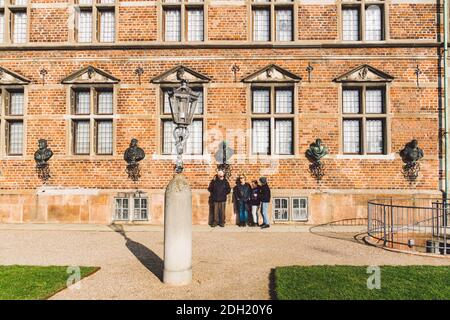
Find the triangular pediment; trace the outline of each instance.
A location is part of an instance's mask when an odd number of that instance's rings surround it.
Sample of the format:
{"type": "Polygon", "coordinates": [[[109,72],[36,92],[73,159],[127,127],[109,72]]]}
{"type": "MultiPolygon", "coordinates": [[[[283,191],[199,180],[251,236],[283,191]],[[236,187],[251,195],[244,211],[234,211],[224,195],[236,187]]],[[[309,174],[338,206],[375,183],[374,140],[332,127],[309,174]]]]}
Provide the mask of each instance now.
{"type": "Polygon", "coordinates": [[[87,84],[91,83],[106,84],[112,84],[117,83],[121,81],[108,73],[92,66],[88,66],[73,73],[67,77],[62,80],[62,84],[87,84]]]}
{"type": "Polygon", "coordinates": [[[302,78],[276,65],[272,64],[242,79],[242,82],[249,83],[257,83],[278,82],[299,82],[302,78]]]}
{"type": "Polygon", "coordinates": [[[210,81],[210,78],[191,69],[181,65],[167,71],[151,80],[152,83],[180,83],[181,80],[185,80],[189,83],[205,83],[210,81]]]}
{"type": "Polygon", "coordinates": [[[388,74],[366,64],[364,64],[334,79],[335,82],[391,82],[394,78],[388,74]]]}
{"type": "Polygon", "coordinates": [[[31,81],[28,79],[16,73],[4,68],[0,67],[0,85],[25,85],[30,83],[31,81]]]}

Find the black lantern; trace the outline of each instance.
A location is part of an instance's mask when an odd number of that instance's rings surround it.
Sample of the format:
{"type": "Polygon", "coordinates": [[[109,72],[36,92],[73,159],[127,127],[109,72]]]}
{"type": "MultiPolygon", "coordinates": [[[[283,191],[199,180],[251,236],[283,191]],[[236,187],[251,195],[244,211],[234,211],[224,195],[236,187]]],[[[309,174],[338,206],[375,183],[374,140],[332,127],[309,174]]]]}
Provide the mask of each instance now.
{"type": "Polygon", "coordinates": [[[187,81],[183,79],[181,81],[181,86],[175,90],[169,91],[169,103],[172,115],[173,122],[180,126],[189,126],[192,122],[196,107],[199,94],[195,92],[187,86],[187,81]]]}
{"type": "Polygon", "coordinates": [[[177,157],[175,169],[176,173],[181,173],[183,170],[182,156],[186,141],[189,135],[188,127],[192,122],[196,107],[199,93],[196,93],[188,87],[186,80],[182,78],[182,71],[180,71],[177,77],[181,82],[181,86],[175,90],[169,91],[169,103],[173,122],[177,125],[173,133],[175,140],[175,144],[177,155],[177,157]]]}

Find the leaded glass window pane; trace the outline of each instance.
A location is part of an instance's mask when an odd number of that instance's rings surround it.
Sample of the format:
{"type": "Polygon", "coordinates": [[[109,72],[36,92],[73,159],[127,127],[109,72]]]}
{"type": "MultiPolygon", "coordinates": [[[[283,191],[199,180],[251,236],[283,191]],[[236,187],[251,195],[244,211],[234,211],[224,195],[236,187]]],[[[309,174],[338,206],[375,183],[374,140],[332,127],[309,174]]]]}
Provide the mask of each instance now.
{"type": "Polygon", "coordinates": [[[351,113],[355,114],[360,113],[360,90],[356,89],[344,89],[343,92],[343,113],[351,113]]]}
{"type": "Polygon", "coordinates": [[[276,12],[276,40],[279,41],[292,41],[293,36],[292,27],[293,23],[292,22],[292,10],[290,9],[277,9],[276,12]]]}
{"type": "Polygon", "coordinates": [[[24,111],[24,93],[22,92],[11,92],[10,95],[10,107],[9,112],[10,110],[10,115],[23,115],[24,111]]]}
{"type": "Polygon", "coordinates": [[[261,154],[266,155],[270,154],[270,120],[253,120],[252,131],[252,154],[261,154]]]}
{"type": "Polygon", "coordinates": [[[90,91],[76,91],[75,94],[75,98],[76,102],[75,111],[76,114],[89,114],[90,112],[90,91]]]}
{"type": "Polygon", "coordinates": [[[21,155],[23,152],[23,122],[19,121],[14,121],[16,122],[9,122],[9,147],[8,145],[9,154],[14,155],[21,155]]]}
{"type": "Polygon", "coordinates": [[[101,114],[112,114],[113,112],[113,92],[111,91],[102,91],[98,92],[98,113],[101,114]]]}
{"type": "Polygon", "coordinates": [[[187,35],[188,41],[203,41],[204,36],[203,23],[204,25],[203,9],[188,9],[187,12],[188,24],[187,31],[187,35]]]}
{"type": "Polygon", "coordinates": [[[350,41],[355,41],[359,40],[359,10],[356,8],[343,8],[342,12],[343,16],[343,40],[350,41]]]}
{"type": "Polygon", "coordinates": [[[113,42],[115,38],[115,15],[114,11],[100,11],[100,37],[99,41],[102,42],[113,42]]]}
{"type": "Polygon", "coordinates": [[[78,21],[78,42],[84,43],[88,43],[92,41],[92,12],[90,11],[83,10],[79,12],[78,21]]]}
{"type": "Polygon", "coordinates": [[[165,12],[165,25],[164,23],[165,28],[164,33],[165,41],[181,41],[181,19],[180,10],[176,9],[166,9],[165,12]]]}
{"type": "Polygon", "coordinates": [[[344,148],[344,153],[359,154],[360,152],[360,120],[344,120],[343,123],[344,148]]]}
{"type": "Polygon", "coordinates": [[[384,93],[382,89],[367,89],[366,92],[366,113],[383,113],[384,105],[383,107],[384,101],[384,93]]]}
{"type": "Polygon", "coordinates": [[[367,153],[383,154],[384,150],[384,124],[383,120],[376,119],[378,120],[367,120],[366,123],[367,148],[367,153]]]}
{"type": "Polygon", "coordinates": [[[268,89],[254,89],[253,92],[253,113],[269,113],[270,111],[270,90],[268,89]]]}
{"type": "Polygon", "coordinates": [[[275,120],[275,154],[288,155],[293,154],[293,125],[292,120],[275,120]]]}
{"type": "Polygon", "coordinates": [[[75,124],[75,153],[78,154],[89,154],[90,152],[90,122],[88,121],[76,121],[75,124]]]}
{"type": "Polygon", "coordinates": [[[270,41],[270,10],[266,9],[253,9],[253,40],[256,41],[270,41]]]}
{"type": "Polygon", "coordinates": [[[14,25],[13,28],[13,35],[12,39],[14,43],[25,43],[27,39],[27,14],[28,13],[19,11],[20,12],[13,12],[14,25]]]}
{"type": "Polygon", "coordinates": [[[275,105],[276,113],[292,113],[293,111],[293,91],[290,89],[276,89],[275,94],[276,98],[275,105]]]}
{"type": "Polygon", "coordinates": [[[382,40],[382,11],[380,5],[371,5],[366,8],[365,15],[365,36],[366,40],[373,41],[377,41],[382,40]]]}
{"type": "Polygon", "coordinates": [[[97,124],[97,154],[112,154],[113,152],[113,125],[112,121],[98,121],[97,124]]]}

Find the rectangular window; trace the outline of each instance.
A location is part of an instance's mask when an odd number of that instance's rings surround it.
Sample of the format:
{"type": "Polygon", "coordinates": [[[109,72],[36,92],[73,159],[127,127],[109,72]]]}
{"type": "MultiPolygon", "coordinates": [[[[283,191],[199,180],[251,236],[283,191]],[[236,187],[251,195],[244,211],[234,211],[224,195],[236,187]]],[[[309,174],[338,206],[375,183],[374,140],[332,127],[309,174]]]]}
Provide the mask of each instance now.
{"type": "Polygon", "coordinates": [[[188,22],[187,31],[187,40],[190,41],[203,41],[204,39],[204,24],[203,9],[199,9],[195,8],[197,9],[188,9],[187,12],[187,18],[188,22]]]}
{"type": "Polygon", "coordinates": [[[9,109],[7,105],[7,107],[9,110],[9,115],[23,115],[24,111],[24,95],[23,91],[10,91],[9,94],[9,100],[10,104],[9,109]]]}
{"type": "Polygon", "coordinates": [[[366,121],[367,153],[370,154],[384,154],[384,121],[377,119],[371,119],[366,121]]]}
{"type": "Polygon", "coordinates": [[[343,88],[342,102],[343,104],[343,152],[349,154],[386,154],[386,125],[385,88],[363,85],[359,88],[343,88]]]}
{"type": "Polygon", "coordinates": [[[131,193],[122,193],[117,197],[115,199],[115,205],[114,220],[119,221],[147,221],[149,218],[148,203],[148,199],[145,194],[137,193],[139,194],[131,193]]]}
{"type": "Polygon", "coordinates": [[[107,155],[111,155],[113,152],[113,122],[110,120],[102,120],[96,122],[97,132],[97,154],[107,155]]]}
{"type": "Polygon", "coordinates": [[[23,122],[21,121],[9,121],[11,122],[7,122],[7,125],[9,133],[7,144],[8,154],[11,155],[22,155],[23,151],[23,122]]]}
{"type": "Polygon", "coordinates": [[[253,113],[261,113],[265,114],[270,113],[270,90],[268,89],[254,89],[252,90],[253,96],[253,113]]]}
{"type": "Polygon", "coordinates": [[[13,43],[25,43],[27,40],[27,15],[26,11],[16,11],[12,12],[12,25],[13,25],[12,29],[13,33],[11,38],[13,43]]]}
{"type": "Polygon", "coordinates": [[[178,9],[165,9],[164,12],[164,40],[167,41],[181,41],[181,17],[180,10],[178,9]]]}
{"type": "MultiPolygon", "coordinates": [[[[199,155],[203,154],[203,120],[193,120],[192,124],[189,127],[189,138],[186,143],[185,148],[185,154],[195,155],[199,155]]],[[[163,137],[162,146],[162,153],[167,155],[172,154],[176,154],[175,144],[175,140],[173,136],[173,131],[176,125],[170,120],[163,120],[162,123],[162,139],[163,137]]]]}
{"type": "Polygon", "coordinates": [[[353,154],[360,154],[360,120],[344,120],[343,125],[344,147],[344,153],[353,154]]]}
{"type": "Polygon", "coordinates": [[[292,198],[291,201],[292,201],[291,210],[291,219],[294,221],[308,221],[308,203],[307,198],[292,198]]]}
{"type": "Polygon", "coordinates": [[[287,221],[289,218],[289,213],[288,215],[289,209],[289,198],[274,198],[273,204],[274,208],[273,207],[274,216],[274,220],[283,221],[287,221]]]}
{"type": "Polygon", "coordinates": [[[357,114],[360,113],[360,90],[358,89],[344,89],[343,92],[343,113],[353,114],[357,114]]]}
{"type": "Polygon", "coordinates": [[[127,198],[116,198],[115,216],[115,220],[129,220],[129,199],[127,198]]]}
{"type": "Polygon", "coordinates": [[[279,120],[281,119],[275,119],[275,153],[281,155],[289,155],[293,153],[293,142],[292,138],[293,134],[293,121],[290,119],[285,120],[285,119],[279,120]]]}
{"type": "Polygon", "coordinates": [[[99,10],[100,22],[99,21],[100,26],[99,41],[102,42],[114,42],[115,38],[115,15],[114,10],[101,10],[100,12],[99,10]]]}
{"type": "Polygon", "coordinates": [[[92,11],[84,10],[82,10],[78,12],[78,42],[84,43],[88,43],[92,42],[92,11]]]}
{"type": "Polygon", "coordinates": [[[343,40],[348,41],[356,41],[360,40],[360,29],[359,8],[343,8],[342,12],[343,18],[343,40]]]}
{"type": "Polygon", "coordinates": [[[90,121],[74,121],[74,153],[80,155],[85,155],[90,154],[90,121]]]}
{"type": "Polygon", "coordinates": [[[278,113],[284,113],[289,114],[293,113],[293,93],[292,89],[283,89],[279,88],[275,90],[276,103],[275,101],[275,112],[278,113]]]}
{"type": "Polygon", "coordinates": [[[134,201],[134,209],[133,220],[146,220],[148,219],[147,212],[147,199],[145,198],[135,198],[134,201]]]}
{"type": "Polygon", "coordinates": [[[257,9],[253,9],[253,40],[256,41],[270,41],[270,11],[269,9],[265,9],[255,8],[257,9]]]}
{"type": "Polygon", "coordinates": [[[275,10],[276,16],[275,14],[276,24],[276,40],[279,41],[292,41],[293,39],[293,27],[292,10],[290,9],[286,9],[282,8],[284,9],[277,9],[275,10]]]}
{"type": "Polygon", "coordinates": [[[84,90],[74,91],[75,97],[75,114],[81,115],[82,114],[90,114],[90,91],[91,90],[88,89],[84,90]]]}
{"type": "Polygon", "coordinates": [[[97,109],[97,113],[100,114],[113,114],[113,91],[111,90],[101,90],[97,91],[97,104],[98,102],[97,109]]]}
{"type": "Polygon", "coordinates": [[[252,120],[252,154],[269,155],[270,153],[270,120],[266,119],[262,120],[252,120]]]}
{"type": "Polygon", "coordinates": [[[3,8],[0,12],[0,43],[3,43],[5,40],[5,16],[3,8]]]}

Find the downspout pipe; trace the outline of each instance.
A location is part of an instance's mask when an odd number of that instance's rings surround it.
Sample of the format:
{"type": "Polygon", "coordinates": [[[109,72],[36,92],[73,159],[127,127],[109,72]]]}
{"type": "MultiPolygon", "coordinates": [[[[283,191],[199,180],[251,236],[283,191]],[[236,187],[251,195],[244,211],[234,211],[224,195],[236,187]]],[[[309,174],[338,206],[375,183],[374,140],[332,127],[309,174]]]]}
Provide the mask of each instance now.
{"type": "Polygon", "coordinates": [[[444,125],[445,157],[445,199],[449,198],[450,185],[449,178],[449,123],[448,100],[448,52],[448,0],[443,0],[444,8],[444,42],[443,46],[444,54],[443,60],[444,74],[444,78],[443,82],[444,90],[444,125]]]}

